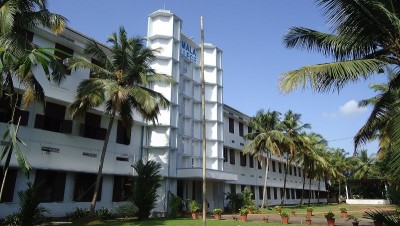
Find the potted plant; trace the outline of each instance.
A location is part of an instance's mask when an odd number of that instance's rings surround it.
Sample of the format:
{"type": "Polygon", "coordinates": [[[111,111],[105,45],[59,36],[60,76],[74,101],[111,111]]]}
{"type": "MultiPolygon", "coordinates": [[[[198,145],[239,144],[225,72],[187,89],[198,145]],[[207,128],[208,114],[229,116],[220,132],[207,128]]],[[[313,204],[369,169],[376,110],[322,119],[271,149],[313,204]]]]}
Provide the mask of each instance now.
{"type": "Polygon", "coordinates": [[[223,211],[222,209],[218,208],[217,208],[213,210],[214,216],[216,220],[220,220],[221,219],[221,215],[223,211]]]}
{"type": "Polygon", "coordinates": [[[306,208],[307,214],[307,216],[311,217],[312,215],[313,209],[314,208],[310,206],[306,208]]]}
{"type": "Polygon", "coordinates": [[[281,214],[282,210],[282,206],[278,205],[279,206],[274,206],[274,208],[278,214],[281,214]]]}
{"type": "Polygon", "coordinates": [[[305,222],[307,223],[305,224],[311,225],[312,219],[311,221],[311,217],[307,215],[306,218],[305,222]]]}
{"type": "Polygon", "coordinates": [[[352,215],[349,215],[348,218],[353,220],[352,223],[353,226],[358,226],[359,225],[359,221],[358,218],[352,215]]]}
{"type": "Polygon", "coordinates": [[[242,223],[243,222],[246,222],[247,220],[247,215],[249,212],[249,210],[247,208],[243,207],[240,209],[239,210],[241,218],[242,223]]]}
{"type": "Polygon", "coordinates": [[[325,212],[324,216],[327,220],[328,226],[334,226],[335,220],[334,216],[335,216],[333,212],[331,211],[330,211],[326,213],[325,212]]]}
{"type": "Polygon", "coordinates": [[[343,207],[339,207],[339,209],[341,212],[341,217],[343,218],[347,218],[347,208],[343,207]]]}
{"type": "Polygon", "coordinates": [[[198,213],[200,208],[198,202],[196,200],[192,200],[189,205],[189,211],[191,212],[192,216],[193,219],[197,219],[198,217],[198,213]]]}
{"type": "Polygon", "coordinates": [[[288,224],[289,220],[289,214],[285,212],[281,212],[280,216],[281,214],[282,223],[284,224],[288,224]]]}

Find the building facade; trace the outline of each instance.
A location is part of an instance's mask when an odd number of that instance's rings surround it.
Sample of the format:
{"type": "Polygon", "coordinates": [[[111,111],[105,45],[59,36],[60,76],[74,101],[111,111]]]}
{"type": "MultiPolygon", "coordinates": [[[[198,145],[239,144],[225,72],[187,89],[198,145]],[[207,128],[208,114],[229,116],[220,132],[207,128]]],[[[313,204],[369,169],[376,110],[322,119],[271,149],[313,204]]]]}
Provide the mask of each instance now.
{"type": "MultiPolygon", "coordinates": [[[[146,161],[153,160],[161,163],[163,180],[154,214],[162,216],[168,212],[169,195],[174,194],[186,199],[202,201],[202,160],[201,61],[200,46],[181,32],[183,21],[168,10],[159,10],[149,15],[148,22],[148,47],[161,49],[152,66],[157,72],[171,76],[177,83],[172,86],[154,83],[149,87],[163,94],[171,103],[170,107],[161,111],[158,126],[147,123],[136,114],[134,124],[129,137],[116,117],[111,133],[103,171],[103,177],[97,207],[114,208],[124,202],[130,194],[129,182],[136,176],[131,164],[139,160],[146,161]]],[[[28,145],[23,151],[32,166],[29,179],[18,169],[16,159],[12,160],[0,209],[0,219],[18,210],[18,192],[27,189],[27,181],[43,183],[44,187],[41,191],[44,199],[43,206],[51,210],[51,216],[61,216],[78,208],[89,208],[108,119],[103,113],[103,108],[94,109],[87,113],[85,119],[80,121],[72,120],[67,107],[74,100],[78,83],[90,77],[90,70],[71,71],[60,85],[47,81],[41,68],[37,68],[36,76],[44,88],[46,96],[46,108],[36,102],[18,113],[22,116],[19,137],[28,145]]],[[[251,156],[240,154],[246,143],[243,137],[250,129],[246,126],[250,117],[224,104],[223,89],[222,50],[211,44],[205,44],[205,93],[207,188],[206,198],[209,205],[208,210],[226,207],[225,192],[240,192],[247,185],[253,192],[256,205],[261,203],[262,195],[260,191],[263,184],[265,172],[265,164],[261,164],[251,156]]],[[[60,49],[74,57],[83,56],[83,49],[90,38],[68,27],[61,35],[53,35],[49,29],[42,28],[33,30],[30,36],[35,44],[44,47],[52,47],[60,49]]],[[[284,158],[273,157],[268,183],[269,205],[279,204],[283,185],[282,169],[284,162],[284,158]]],[[[294,204],[299,202],[298,190],[302,188],[301,167],[292,165],[287,184],[287,204],[294,204]]],[[[10,116],[9,107],[3,99],[0,104],[0,132],[4,132],[5,126],[10,116]]],[[[325,184],[313,180],[311,186],[313,191],[325,191],[325,184]]],[[[67,61],[67,55],[56,53],[61,60],[67,61]]]]}

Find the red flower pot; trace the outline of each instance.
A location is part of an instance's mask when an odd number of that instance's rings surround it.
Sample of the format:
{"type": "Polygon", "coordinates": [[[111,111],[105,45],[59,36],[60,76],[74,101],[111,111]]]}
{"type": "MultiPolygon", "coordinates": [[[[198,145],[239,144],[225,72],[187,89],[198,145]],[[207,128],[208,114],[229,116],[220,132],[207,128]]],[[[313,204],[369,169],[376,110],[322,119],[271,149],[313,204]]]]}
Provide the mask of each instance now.
{"type": "Polygon", "coordinates": [[[312,211],[307,211],[307,216],[311,216],[310,217],[312,216],[312,211]]]}
{"type": "Polygon", "coordinates": [[[347,218],[347,214],[348,216],[347,212],[341,212],[341,217],[343,218],[347,218]]]}
{"type": "Polygon", "coordinates": [[[282,220],[283,225],[284,224],[288,224],[289,220],[289,217],[283,217],[281,218],[282,220]]]}
{"type": "Polygon", "coordinates": [[[312,220],[310,219],[306,219],[306,224],[311,225],[312,220]]]}
{"type": "Polygon", "coordinates": [[[241,222],[246,222],[247,220],[247,215],[240,215],[241,217],[241,222]]]}
{"type": "Polygon", "coordinates": [[[198,213],[192,213],[192,218],[194,219],[198,219],[198,213]]]}
{"type": "Polygon", "coordinates": [[[328,226],[334,226],[335,222],[335,221],[334,217],[333,219],[327,219],[328,226]]]}
{"type": "Polygon", "coordinates": [[[221,218],[221,214],[215,214],[214,217],[216,220],[220,220],[221,218]]]}

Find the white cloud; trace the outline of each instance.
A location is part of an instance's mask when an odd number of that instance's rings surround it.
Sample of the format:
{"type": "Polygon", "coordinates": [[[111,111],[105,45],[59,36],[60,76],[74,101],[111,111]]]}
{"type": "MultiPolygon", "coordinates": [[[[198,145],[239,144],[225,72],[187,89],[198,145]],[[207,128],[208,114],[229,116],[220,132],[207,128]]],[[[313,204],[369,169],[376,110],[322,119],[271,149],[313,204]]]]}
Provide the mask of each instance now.
{"type": "Polygon", "coordinates": [[[364,107],[359,107],[358,102],[354,100],[350,100],[347,102],[342,106],[340,106],[340,112],[342,115],[349,116],[353,116],[358,115],[366,111],[368,109],[364,107]]]}
{"type": "Polygon", "coordinates": [[[347,117],[352,116],[356,116],[366,111],[368,109],[364,107],[359,107],[358,102],[355,100],[348,100],[344,105],[340,106],[338,111],[331,113],[324,112],[322,115],[322,117],[332,119],[339,118],[337,117],[343,116],[347,117]]]}

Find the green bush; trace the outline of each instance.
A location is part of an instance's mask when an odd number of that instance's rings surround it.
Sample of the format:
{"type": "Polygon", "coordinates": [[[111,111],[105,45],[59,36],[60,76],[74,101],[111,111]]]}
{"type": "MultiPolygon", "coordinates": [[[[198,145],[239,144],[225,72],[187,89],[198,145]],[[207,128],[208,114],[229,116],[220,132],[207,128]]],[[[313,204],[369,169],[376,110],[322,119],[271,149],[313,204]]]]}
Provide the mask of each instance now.
{"type": "Polygon", "coordinates": [[[133,166],[138,175],[134,184],[133,191],[133,203],[138,207],[137,216],[140,220],[149,218],[151,211],[155,206],[155,203],[158,196],[157,189],[161,186],[161,182],[162,178],[159,174],[159,170],[161,169],[161,164],[154,161],[149,161],[145,164],[139,160],[133,166]]]}
{"type": "Polygon", "coordinates": [[[189,205],[189,210],[192,214],[193,213],[199,212],[200,208],[200,207],[197,201],[196,200],[192,200],[189,205]]]}
{"type": "Polygon", "coordinates": [[[238,212],[240,207],[244,206],[243,199],[243,195],[240,193],[226,193],[226,200],[228,200],[228,202],[227,206],[233,213],[237,213],[238,212]]]}
{"type": "Polygon", "coordinates": [[[343,207],[339,207],[339,210],[342,212],[347,212],[347,208],[343,207]]]}
{"type": "Polygon", "coordinates": [[[283,212],[280,214],[282,218],[285,217],[289,217],[289,214],[285,212],[283,212]]]}
{"type": "Polygon", "coordinates": [[[41,201],[41,197],[38,194],[37,189],[38,191],[38,186],[28,183],[28,188],[24,191],[22,191],[18,192],[20,209],[18,214],[21,225],[27,226],[31,226],[39,224],[44,221],[45,217],[44,215],[45,213],[49,213],[49,210],[45,208],[40,206],[41,201]]]}
{"type": "Polygon", "coordinates": [[[244,208],[240,208],[239,211],[241,215],[246,215],[250,212],[249,211],[247,208],[243,207],[244,208]]]}
{"type": "Polygon", "coordinates": [[[70,212],[66,213],[67,220],[68,219],[74,221],[82,218],[88,216],[90,212],[89,211],[89,210],[82,208],[77,208],[72,212],[70,212]]]}
{"type": "Polygon", "coordinates": [[[111,212],[113,211],[111,211],[106,208],[102,207],[101,209],[96,210],[95,215],[96,213],[96,216],[103,220],[107,220],[115,218],[115,215],[111,212]]]}
{"type": "Polygon", "coordinates": [[[20,216],[19,213],[15,213],[11,215],[5,217],[3,223],[5,225],[13,226],[17,226],[22,225],[20,220],[20,216]]]}
{"type": "Polygon", "coordinates": [[[313,207],[307,207],[306,210],[308,212],[312,212],[313,211],[313,207]]]}
{"type": "Polygon", "coordinates": [[[138,210],[138,208],[134,203],[130,202],[125,204],[124,204],[117,207],[116,211],[116,215],[119,217],[124,218],[130,218],[135,216],[138,210]]]}
{"type": "Polygon", "coordinates": [[[180,217],[182,212],[182,209],[184,205],[184,201],[178,196],[173,195],[175,194],[169,193],[170,197],[170,208],[171,206],[169,217],[174,218],[180,217]]]}

